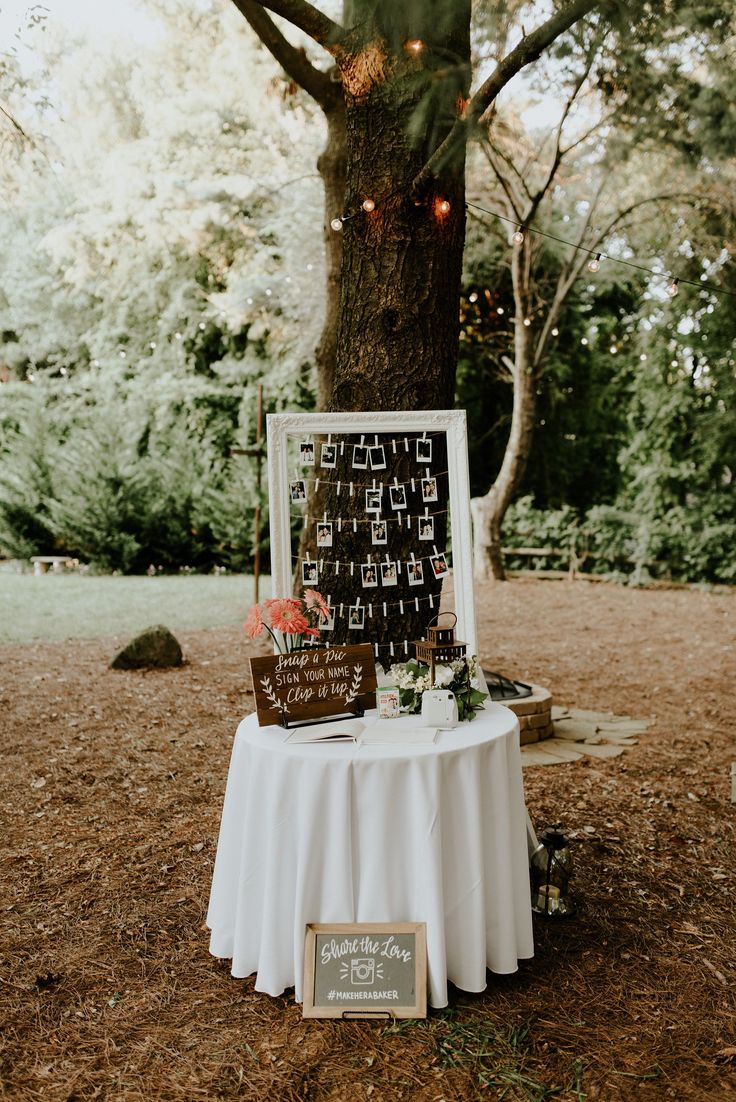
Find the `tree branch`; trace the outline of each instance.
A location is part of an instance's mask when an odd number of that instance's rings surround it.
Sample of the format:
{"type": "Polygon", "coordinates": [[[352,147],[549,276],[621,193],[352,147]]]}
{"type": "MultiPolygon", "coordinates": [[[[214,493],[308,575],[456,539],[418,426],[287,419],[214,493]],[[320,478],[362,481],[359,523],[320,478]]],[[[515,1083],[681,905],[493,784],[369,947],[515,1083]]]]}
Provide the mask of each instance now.
{"type": "Polygon", "coordinates": [[[258,0],[259,5],[282,17],[304,32],[331,54],[335,54],[336,49],[345,33],[344,28],[316,8],[306,0],[258,0]]]}
{"type": "Polygon", "coordinates": [[[287,75],[314,99],[323,110],[327,110],[334,102],[338,87],[327,74],[312,64],[307,58],[303,50],[297,48],[288,41],[264,9],[263,5],[253,0],[232,0],[258,37],[287,75]]]}
{"type": "Polygon", "coordinates": [[[524,38],[503,58],[494,71],[474,94],[444,140],[429,159],[415,180],[413,186],[415,190],[425,183],[446,160],[458,143],[465,141],[470,128],[480,122],[482,117],[508,82],[523,68],[540,57],[546,48],[577,21],[598,6],[602,0],[573,0],[524,38]]]}

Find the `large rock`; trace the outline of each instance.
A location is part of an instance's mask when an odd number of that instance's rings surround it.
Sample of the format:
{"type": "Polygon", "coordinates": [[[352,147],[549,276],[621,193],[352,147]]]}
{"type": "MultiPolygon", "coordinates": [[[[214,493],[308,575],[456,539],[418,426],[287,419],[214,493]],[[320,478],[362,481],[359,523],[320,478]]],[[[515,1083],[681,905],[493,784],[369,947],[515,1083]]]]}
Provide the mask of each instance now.
{"type": "Polygon", "coordinates": [[[181,646],[169,629],[162,625],[157,625],[146,630],[137,636],[115,655],[110,664],[112,669],[165,668],[180,666],[183,659],[181,646]]]}

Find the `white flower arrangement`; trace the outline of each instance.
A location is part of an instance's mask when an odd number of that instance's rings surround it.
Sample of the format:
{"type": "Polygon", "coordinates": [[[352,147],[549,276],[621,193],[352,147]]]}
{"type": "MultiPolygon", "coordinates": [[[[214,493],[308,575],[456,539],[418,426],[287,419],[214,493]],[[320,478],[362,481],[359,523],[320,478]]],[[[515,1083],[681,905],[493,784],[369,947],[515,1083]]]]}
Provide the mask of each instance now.
{"type": "Polygon", "coordinates": [[[477,657],[473,657],[458,659],[448,664],[436,664],[434,674],[434,681],[431,680],[429,668],[413,660],[391,666],[388,672],[389,676],[398,687],[402,710],[411,713],[420,711],[422,694],[429,689],[446,689],[453,692],[457,700],[459,720],[471,720],[486,698],[487,694],[480,691],[477,676],[477,657]]]}

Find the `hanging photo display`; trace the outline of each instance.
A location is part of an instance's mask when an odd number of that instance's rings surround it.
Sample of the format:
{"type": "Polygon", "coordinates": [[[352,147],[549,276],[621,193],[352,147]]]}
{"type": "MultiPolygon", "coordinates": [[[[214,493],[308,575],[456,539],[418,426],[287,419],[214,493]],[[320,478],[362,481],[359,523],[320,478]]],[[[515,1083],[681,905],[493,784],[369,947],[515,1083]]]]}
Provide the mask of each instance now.
{"type": "Polygon", "coordinates": [[[421,541],[434,541],[435,536],[434,527],[434,518],[428,515],[423,517],[418,518],[417,524],[418,532],[418,539],[421,541]]]}
{"type": "Polygon", "coordinates": [[[331,522],[323,521],[317,525],[316,543],[318,547],[332,547],[333,541],[333,526],[331,522]]]}
{"type": "Polygon", "coordinates": [[[320,462],[321,467],[329,469],[334,469],[337,465],[337,446],[334,444],[322,444],[320,462]]]}
{"type": "Polygon", "coordinates": [[[386,520],[371,520],[371,541],[374,546],[387,545],[387,525],[386,520]]]}
{"type": "Polygon", "coordinates": [[[437,614],[448,583],[453,586],[465,638],[472,640],[475,631],[471,569],[458,571],[457,552],[471,547],[467,490],[466,434],[463,411],[430,411],[426,413],[270,415],[269,422],[269,485],[272,533],[271,547],[274,593],[290,593],[294,571],[305,589],[317,589],[329,612],[317,625],[322,646],[369,641],[384,668],[413,656],[413,639],[422,638],[429,622],[437,614]]]}
{"type": "Polygon", "coordinates": [[[306,481],[299,479],[297,480],[293,480],[290,484],[291,499],[293,503],[298,504],[306,503],[307,496],[306,491],[306,481]]]}
{"type": "Polygon", "coordinates": [[[310,441],[304,441],[299,445],[300,457],[300,461],[303,466],[315,466],[315,452],[314,443],[310,441]]]}
{"type": "Polygon", "coordinates": [[[352,451],[352,469],[361,470],[367,469],[368,465],[368,447],[361,445],[354,445],[352,451]]]}

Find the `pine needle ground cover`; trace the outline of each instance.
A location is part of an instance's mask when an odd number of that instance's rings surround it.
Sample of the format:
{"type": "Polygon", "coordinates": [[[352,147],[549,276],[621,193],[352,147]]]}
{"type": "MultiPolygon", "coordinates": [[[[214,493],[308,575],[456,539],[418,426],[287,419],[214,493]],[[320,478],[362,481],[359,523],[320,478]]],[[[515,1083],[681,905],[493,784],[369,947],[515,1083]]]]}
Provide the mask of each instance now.
{"type": "Polygon", "coordinates": [[[304,1022],[290,991],[277,1000],[255,992],[252,979],[232,980],[227,963],[211,959],[204,923],[231,745],[237,723],[249,706],[246,640],[238,626],[181,633],[187,665],[158,673],[110,671],[106,662],[122,638],[0,647],[4,808],[0,944],[1,1079],[3,1097],[19,1102],[177,1102],[230,1098],[292,1102],[464,1102],[480,1098],[615,1102],[646,1098],[696,1102],[735,1099],[734,812],[728,796],[736,695],[732,679],[736,614],[733,594],[686,591],[649,591],[528,579],[478,591],[483,665],[547,685],[566,706],[657,718],[624,755],[523,770],[528,803],[536,827],[560,819],[573,842],[579,913],[574,921],[535,926],[536,957],[513,976],[493,977],[480,996],[453,991],[449,1007],[420,1023],[304,1022]]]}

